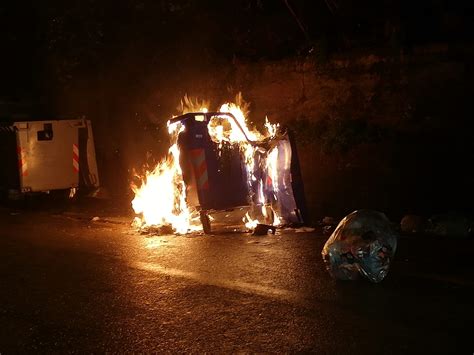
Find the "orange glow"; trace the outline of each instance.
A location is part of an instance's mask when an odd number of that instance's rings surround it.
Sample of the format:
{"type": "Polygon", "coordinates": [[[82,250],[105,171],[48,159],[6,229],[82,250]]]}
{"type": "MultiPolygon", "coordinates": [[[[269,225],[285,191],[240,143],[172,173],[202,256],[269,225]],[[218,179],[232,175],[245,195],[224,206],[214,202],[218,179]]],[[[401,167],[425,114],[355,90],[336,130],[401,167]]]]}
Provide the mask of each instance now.
{"type": "MultiPolygon", "coordinates": [[[[171,225],[175,232],[181,234],[202,230],[198,212],[188,206],[186,199],[186,188],[179,163],[180,152],[177,143],[179,134],[186,128],[179,122],[171,125],[168,121],[168,127],[171,143],[167,156],[152,170],[147,172],[141,180],[141,186],[132,186],[135,196],[132,202],[132,206],[137,216],[134,223],[139,227],[171,225]]],[[[240,94],[236,98],[236,103],[226,103],[220,107],[219,112],[224,113],[233,113],[238,123],[228,116],[224,115],[211,118],[208,124],[208,131],[211,138],[221,150],[224,144],[237,144],[243,156],[247,172],[247,181],[250,192],[253,186],[258,186],[256,193],[258,206],[261,211],[262,217],[251,217],[249,211],[244,218],[245,226],[250,229],[254,228],[259,223],[264,223],[268,218],[267,207],[269,201],[265,201],[264,188],[265,180],[258,181],[255,172],[255,156],[259,148],[256,143],[275,136],[278,126],[270,123],[267,117],[265,123],[266,131],[264,135],[255,129],[250,129],[246,118],[248,105],[244,103],[240,94]]],[[[274,187],[278,188],[277,169],[278,149],[274,148],[266,156],[265,166],[274,187]]],[[[181,102],[180,108],[183,113],[192,112],[208,112],[208,102],[194,100],[185,96],[181,102]]],[[[279,225],[281,220],[272,207],[273,213],[273,225],[279,225]]]]}

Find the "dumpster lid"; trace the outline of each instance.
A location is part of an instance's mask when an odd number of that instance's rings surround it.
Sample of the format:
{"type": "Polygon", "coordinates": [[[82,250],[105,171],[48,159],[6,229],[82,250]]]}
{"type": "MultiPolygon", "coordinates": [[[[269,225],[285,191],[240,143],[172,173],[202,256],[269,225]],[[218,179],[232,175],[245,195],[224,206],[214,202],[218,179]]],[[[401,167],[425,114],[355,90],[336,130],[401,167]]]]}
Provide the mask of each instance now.
{"type": "Polygon", "coordinates": [[[243,134],[248,143],[253,146],[257,146],[257,142],[250,140],[239,122],[233,114],[229,112],[191,112],[172,118],[168,123],[172,125],[178,122],[185,124],[186,121],[193,119],[200,122],[204,122],[208,123],[212,117],[219,116],[227,116],[231,118],[236,124],[240,130],[243,134]]]}

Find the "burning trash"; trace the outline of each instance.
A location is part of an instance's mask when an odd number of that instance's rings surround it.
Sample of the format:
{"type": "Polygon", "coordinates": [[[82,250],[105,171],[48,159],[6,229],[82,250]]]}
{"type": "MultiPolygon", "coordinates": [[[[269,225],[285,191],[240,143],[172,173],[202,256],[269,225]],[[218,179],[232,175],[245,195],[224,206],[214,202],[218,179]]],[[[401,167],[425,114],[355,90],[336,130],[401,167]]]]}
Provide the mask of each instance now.
{"type": "Polygon", "coordinates": [[[324,246],[322,254],[327,269],[334,278],[344,280],[354,280],[358,279],[362,276],[375,283],[382,281],[386,276],[397,247],[397,236],[392,228],[388,219],[384,214],[376,211],[366,210],[359,210],[351,213],[342,220],[324,246]]]}
{"type": "Polygon", "coordinates": [[[211,233],[213,214],[220,211],[245,210],[241,223],[249,229],[254,229],[259,225],[269,225],[273,227],[290,224],[297,225],[302,224],[305,212],[303,188],[295,146],[289,131],[281,128],[278,124],[271,124],[266,118],[265,133],[249,129],[246,120],[247,106],[239,94],[235,103],[223,104],[218,111],[211,112],[205,107],[187,100],[182,115],[172,118],[168,123],[171,145],[167,157],[158,164],[153,171],[147,173],[140,186],[132,186],[135,195],[132,206],[137,215],[136,224],[141,227],[170,225],[175,233],[184,234],[189,232],[202,230],[206,233],[211,233]]]}

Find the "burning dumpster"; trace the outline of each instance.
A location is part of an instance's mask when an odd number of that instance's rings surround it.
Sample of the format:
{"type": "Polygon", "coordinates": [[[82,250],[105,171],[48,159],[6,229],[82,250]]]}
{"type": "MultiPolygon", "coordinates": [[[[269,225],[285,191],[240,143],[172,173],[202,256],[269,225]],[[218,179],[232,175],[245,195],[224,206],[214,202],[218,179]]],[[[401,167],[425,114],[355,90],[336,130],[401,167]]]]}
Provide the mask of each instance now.
{"type": "Polygon", "coordinates": [[[305,216],[305,205],[303,188],[295,145],[288,130],[283,129],[266,121],[267,133],[263,134],[248,129],[242,111],[235,105],[229,104],[222,106],[219,111],[210,112],[206,110],[189,112],[168,121],[169,131],[172,137],[172,144],[168,158],[158,165],[153,172],[149,173],[140,187],[133,187],[136,195],[132,204],[135,212],[141,216],[137,222],[142,226],[171,224],[174,230],[180,233],[200,229],[194,222],[199,221],[205,233],[210,233],[212,215],[220,211],[245,210],[244,223],[249,228],[255,228],[257,224],[263,223],[275,226],[291,224],[303,224],[305,216]],[[167,208],[156,204],[157,199],[166,201],[167,208]],[[172,186],[168,188],[163,187],[167,182],[172,186]]]}
{"type": "Polygon", "coordinates": [[[99,187],[99,181],[91,122],[84,119],[67,120],[20,121],[0,126],[0,153],[4,162],[0,175],[0,191],[10,196],[27,193],[46,192],[53,190],[69,190],[73,192],[79,187],[99,187]]]}
{"type": "Polygon", "coordinates": [[[183,171],[183,178],[187,188],[188,203],[192,206],[199,206],[205,210],[218,210],[232,208],[248,204],[248,190],[246,182],[245,166],[238,148],[230,146],[219,149],[218,144],[213,142],[209,134],[207,125],[213,115],[206,113],[189,113],[172,119],[170,123],[181,122],[185,128],[180,134],[178,140],[178,146],[181,152],[180,164],[183,171]]]}

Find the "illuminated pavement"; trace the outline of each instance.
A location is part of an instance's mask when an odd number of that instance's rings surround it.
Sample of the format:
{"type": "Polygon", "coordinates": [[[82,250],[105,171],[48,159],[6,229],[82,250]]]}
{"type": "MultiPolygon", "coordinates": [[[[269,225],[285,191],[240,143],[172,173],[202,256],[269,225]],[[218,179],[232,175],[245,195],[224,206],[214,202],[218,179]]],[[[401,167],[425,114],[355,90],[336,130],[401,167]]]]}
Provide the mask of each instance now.
{"type": "Polygon", "coordinates": [[[209,236],[151,236],[138,234],[129,225],[130,217],[104,216],[93,222],[89,213],[32,212],[0,209],[0,325],[0,353],[21,352],[191,352],[198,353],[261,352],[373,353],[440,352],[473,352],[472,322],[474,315],[473,240],[452,241],[448,239],[402,238],[393,268],[387,279],[378,285],[361,282],[334,282],[325,272],[320,253],[327,236],[310,233],[281,232],[275,236],[258,237],[240,233],[231,233],[209,236]]]}

